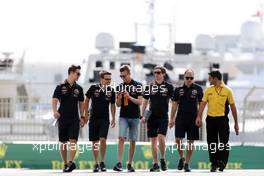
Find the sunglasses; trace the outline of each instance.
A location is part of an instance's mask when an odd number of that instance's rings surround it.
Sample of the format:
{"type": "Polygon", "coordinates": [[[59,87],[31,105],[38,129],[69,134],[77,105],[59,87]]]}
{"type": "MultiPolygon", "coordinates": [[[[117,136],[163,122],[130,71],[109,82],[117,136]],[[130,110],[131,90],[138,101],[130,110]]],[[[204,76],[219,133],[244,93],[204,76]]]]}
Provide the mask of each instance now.
{"type": "Polygon", "coordinates": [[[155,71],[154,74],[160,74],[163,73],[159,71],[155,71]]]}
{"type": "Polygon", "coordinates": [[[109,81],[111,81],[111,78],[104,78],[104,80],[109,81]]]}
{"type": "Polygon", "coordinates": [[[128,75],[120,75],[120,78],[124,78],[128,75]]]}
{"type": "Polygon", "coordinates": [[[195,78],[191,77],[185,77],[186,80],[193,80],[195,78]]]}
{"type": "Polygon", "coordinates": [[[76,72],[78,77],[79,76],[82,74],[80,72],[76,72]]]}

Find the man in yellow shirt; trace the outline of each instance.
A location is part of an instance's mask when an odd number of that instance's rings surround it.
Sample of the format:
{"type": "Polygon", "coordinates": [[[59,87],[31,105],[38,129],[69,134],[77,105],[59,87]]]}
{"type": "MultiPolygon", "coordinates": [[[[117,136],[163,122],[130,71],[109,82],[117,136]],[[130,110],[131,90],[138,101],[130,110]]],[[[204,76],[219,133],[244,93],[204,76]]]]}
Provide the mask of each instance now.
{"type": "Polygon", "coordinates": [[[196,118],[196,125],[201,128],[202,124],[202,115],[205,107],[208,102],[208,109],[206,121],[207,141],[208,145],[209,157],[211,164],[211,172],[216,172],[217,168],[219,168],[219,171],[223,171],[225,167],[225,164],[228,158],[228,151],[230,147],[228,143],[230,130],[229,129],[229,121],[228,117],[225,112],[226,108],[226,102],[228,101],[231,109],[235,124],[234,127],[236,133],[238,136],[239,130],[237,116],[237,112],[234,99],[233,97],[232,90],[223,83],[222,78],[222,74],[218,71],[213,71],[209,73],[209,80],[211,84],[205,91],[201,104],[200,103],[198,114],[196,118]]]}

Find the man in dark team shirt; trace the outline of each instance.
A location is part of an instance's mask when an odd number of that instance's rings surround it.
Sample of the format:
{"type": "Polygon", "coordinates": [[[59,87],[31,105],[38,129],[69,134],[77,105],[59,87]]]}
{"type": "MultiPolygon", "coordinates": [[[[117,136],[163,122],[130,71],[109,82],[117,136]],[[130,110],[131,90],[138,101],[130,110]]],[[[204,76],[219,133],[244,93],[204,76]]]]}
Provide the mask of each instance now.
{"type": "Polygon", "coordinates": [[[109,104],[111,104],[111,113],[112,117],[111,124],[112,129],[115,125],[115,113],[116,109],[115,104],[115,94],[114,89],[110,88],[111,78],[111,73],[104,70],[100,72],[100,84],[92,85],[89,89],[86,94],[85,103],[85,117],[86,123],[89,119],[89,140],[92,141],[93,147],[92,146],[95,161],[96,163],[93,171],[96,172],[100,171],[105,172],[106,168],[104,161],[105,154],[106,148],[106,141],[108,133],[109,125],[109,104]],[[100,140],[100,150],[101,160],[100,164],[98,156],[99,154],[98,147],[99,147],[98,143],[100,140]],[[90,115],[88,111],[89,109],[89,104],[90,100],[92,100],[91,104],[90,115]]]}
{"type": "Polygon", "coordinates": [[[151,114],[147,122],[147,130],[148,128],[147,134],[151,141],[153,161],[153,165],[150,171],[152,172],[156,172],[160,171],[160,166],[159,168],[157,153],[158,153],[157,148],[157,144],[159,140],[159,147],[161,156],[160,160],[161,168],[163,171],[167,170],[167,167],[165,159],[165,138],[167,133],[168,125],[168,109],[169,101],[172,97],[173,91],[173,86],[165,81],[164,80],[166,73],[166,69],[161,66],[156,66],[154,69],[155,80],[147,86],[144,92],[141,119],[143,123],[145,120],[144,113],[149,101],[150,105],[149,111],[150,109],[151,114]]]}
{"type": "Polygon", "coordinates": [[[175,124],[175,134],[176,142],[180,158],[178,168],[180,170],[184,169],[185,172],[190,172],[191,170],[189,166],[189,162],[193,151],[193,144],[194,140],[199,140],[199,128],[195,125],[195,121],[197,114],[198,106],[201,101],[203,96],[203,92],[202,87],[192,82],[194,78],[194,73],[191,69],[187,69],[184,74],[184,85],[175,89],[172,101],[173,101],[171,111],[171,116],[169,125],[171,129],[175,124]],[[187,133],[187,151],[186,158],[184,158],[184,152],[182,143],[182,139],[185,137],[185,133],[187,133]],[[177,116],[175,121],[176,110],[177,112],[177,116]]]}
{"type": "Polygon", "coordinates": [[[55,120],[58,119],[58,124],[59,140],[62,144],[60,146],[60,150],[62,158],[64,162],[64,167],[63,172],[70,172],[76,168],[76,166],[73,160],[75,156],[77,145],[76,147],[79,134],[79,128],[84,126],[84,119],[83,112],[84,102],[83,88],[76,83],[80,75],[80,71],[81,67],[72,65],[68,70],[68,78],[61,84],[57,86],[54,92],[52,100],[52,107],[55,120]],[[70,141],[70,159],[68,163],[67,142],[70,141]],[[59,109],[57,109],[57,104],[60,103],[59,109]],[[80,111],[80,116],[78,115],[80,111]],[[81,117],[81,119],[78,118],[81,117]]]}
{"type": "Polygon", "coordinates": [[[118,162],[113,169],[115,171],[122,171],[122,164],[124,148],[124,143],[127,136],[127,131],[129,134],[128,139],[130,142],[127,167],[128,172],[133,172],[135,171],[132,165],[133,158],[135,150],[136,141],[138,134],[139,122],[140,110],[140,106],[142,102],[142,85],[136,81],[131,78],[130,72],[130,68],[127,64],[120,67],[120,76],[123,81],[123,83],[116,88],[118,92],[117,97],[116,106],[121,107],[120,111],[119,122],[119,131],[118,154],[118,162]]]}

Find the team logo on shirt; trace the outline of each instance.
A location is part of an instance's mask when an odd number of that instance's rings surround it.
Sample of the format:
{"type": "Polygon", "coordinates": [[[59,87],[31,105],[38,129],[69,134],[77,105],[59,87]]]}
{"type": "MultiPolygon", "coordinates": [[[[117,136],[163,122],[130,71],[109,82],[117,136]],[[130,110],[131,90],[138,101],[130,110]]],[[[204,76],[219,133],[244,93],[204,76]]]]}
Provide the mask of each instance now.
{"type": "Polygon", "coordinates": [[[128,93],[132,96],[135,96],[137,92],[130,92],[128,93]]]}
{"type": "Polygon", "coordinates": [[[180,89],[179,92],[179,96],[184,96],[184,89],[180,89]]]}
{"type": "Polygon", "coordinates": [[[107,95],[106,93],[107,97],[111,97],[112,96],[112,92],[107,92],[107,95]]]}
{"type": "Polygon", "coordinates": [[[198,90],[193,89],[192,91],[191,98],[195,98],[198,92],[196,91],[198,90]]]}
{"type": "Polygon", "coordinates": [[[96,89],[94,93],[95,98],[96,97],[99,97],[100,95],[100,90],[96,89]]]}
{"type": "Polygon", "coordinates": [[[131,96],[136,96],[137,92],[137,88],[134,86],[130,87],[128,90],[130,91],[128,91],[131,96]]]}
{"type": "Polygon", "coordinates": [[[79,93],[79,90],[78,89],[74,89],[74,97],[78,97],[79,93]]]}
{"type": "Polygon", "coordinates": [[[198,90],[193,89],[192,91],[192,95],[195,96],[196,96],[198,92],[196,91],[198,90]]]}
{"type": "Polygon", "coordinates": [[[63,86],[61,89],[61,93],[64,94],[66,94],[68,91],[66,86],[63,86]]]}
{"type": "Polygon", "coordinates": [[[164,88],[163,91],[162,93],[161,91],[162,95],[163,96],[168,96],[168,88],[164,88]]]}
{"type": "Polygon", "coordinates": [[[150,94],[151,95],[155,95],[157,92],[152,91],[150,94]]]}
{"type": "Polygon", "coordinates": [[[106,95],[106,100],[109,101],[110,101],[110,100],[112,96],[112,92],[107,92],[106,95]]]}

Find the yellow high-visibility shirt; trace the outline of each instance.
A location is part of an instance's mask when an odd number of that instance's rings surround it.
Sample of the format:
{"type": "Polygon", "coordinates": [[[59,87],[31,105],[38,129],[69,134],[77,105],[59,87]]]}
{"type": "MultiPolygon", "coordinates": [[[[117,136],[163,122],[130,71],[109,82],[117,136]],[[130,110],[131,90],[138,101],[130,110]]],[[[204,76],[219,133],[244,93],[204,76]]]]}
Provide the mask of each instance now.
{"type": "Polygon", "coordinates": [[[203,97],[202,100],[203,101],[208,103],[208,116],[217,117],[226,115],[225,114],[225,107],[226,101],[227,99],[230,105],[231,105],[235,103],[234,100],[232,90],[222,82],[219,88],[217,89],[214,85],[210,86],[206,89],[203,97]]]}

